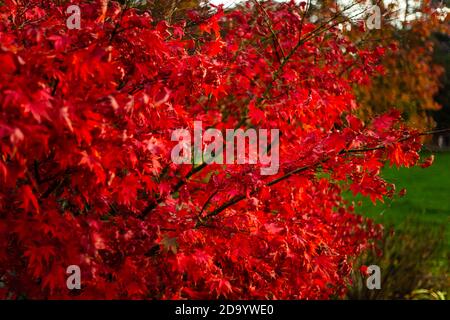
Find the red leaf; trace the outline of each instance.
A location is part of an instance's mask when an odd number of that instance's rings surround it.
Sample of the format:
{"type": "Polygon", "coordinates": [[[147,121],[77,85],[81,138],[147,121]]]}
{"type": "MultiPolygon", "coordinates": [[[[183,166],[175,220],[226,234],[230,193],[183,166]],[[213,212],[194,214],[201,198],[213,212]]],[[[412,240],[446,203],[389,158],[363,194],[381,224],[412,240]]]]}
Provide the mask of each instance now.
{"type": "Polygon", "coordinates": [[[431,166],[434,162],[435,157],[434,156],[434,155],[429,156],[431,157],[426,158],[420,166],[423,168],[427,168],[431,166]]]}
{"type": "Polygon", "coordinates": [[[251,101],[249,105],[249,110],[248,114],[250,118],[254,124],[258,124],[264,122],[265,118],[265,113],[259,108],[255,106],[255,102],[253,101],[251,101]]]}
{"type": "Polygon", "coordinates": [[[30,203],[38,213],[40,208],[36,197],[33,193],[32,189],[29,185],[25,185],[21,188],[22,200],[23,198],[21,208],[22,208],[27,212],[31,211],[30,210],[30,203]]]}

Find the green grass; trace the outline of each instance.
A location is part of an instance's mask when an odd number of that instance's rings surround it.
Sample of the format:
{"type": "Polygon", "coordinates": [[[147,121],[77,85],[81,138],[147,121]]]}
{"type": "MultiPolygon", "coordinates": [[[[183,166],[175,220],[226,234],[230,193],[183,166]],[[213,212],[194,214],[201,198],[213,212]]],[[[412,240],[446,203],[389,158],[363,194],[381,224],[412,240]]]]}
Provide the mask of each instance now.
{"type": "MultiPolygon", "coordinates": [[[[368,255],[361,258],[361,264],[377,264],[385,271],[383,283],[383,290],[374,293],[363,288],[352,288],[348,297],[366,298],[371,295],[375,295],[380,299],[398,297],[410,299],[413,291],[419,289],[431,289],[435,292],[445,293],[447,298],[450,299],[450,287],[447,280],[450,270],[449,260],[450,250],[450,183],[450,153],[436,153],[435,162],[431,167],[424,169],[420,167],[406,168],[384,167],[382,177],[389,182],[395,183],[397,192],[406,187],[407,193],[403,198],[397,196],[392,199],[385,199],[384,203],[377,202],[376,206],[369,200],[359,195],[355,197],[348,193],[347,199],[361,201],[363,205],[355,208],[356,212],[384,225],[387,230],[393,229],[395,234],[385,233],[385,240],[382,245],[383,255],[368,255]]],[[[423,154],[424,158],[430,154],[423,154]]]]}
{"type": "Polygon", "coordinates": [[[445,228],[447,245],[450,249],[450,231],[448,227],[450,220],[450,153],[437,153],[435,156],[435,162],[431,167],[424,169],[420,167],[410,168],[402,168],[388,167],[384,168],[382,175],[386,180],[395,184],[398,191],[405,187],[408,193],[402,198],[396,197],[392,200],[386,198],[385,203],[379,203],[375,206],[368,200],[358,196],[354,199],[363,201],[362,206],[356,209],[357,212],[387,226],[400,227],[406,221],[412,219],[418,223],[426,225],[430,228],[445,228]]]}

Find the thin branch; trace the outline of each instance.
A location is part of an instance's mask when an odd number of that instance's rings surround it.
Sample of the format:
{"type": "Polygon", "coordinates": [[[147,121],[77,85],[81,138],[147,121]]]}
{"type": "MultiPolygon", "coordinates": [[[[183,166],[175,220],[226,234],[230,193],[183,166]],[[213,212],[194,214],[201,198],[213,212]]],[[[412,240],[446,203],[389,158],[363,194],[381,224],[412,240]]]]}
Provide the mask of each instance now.
{"type": "MultiPolygon", "coordinates": [[[[191,177],[202,170],[202,169],[206,167],[207,165],[205,162],[200,165],[192,168],[187,175],[176,184],[174,188],[170,193],[171,196],[180,190],[182,186],[184,186],[191,177]]],[[[139,219],[143,219],[153,210],[159,205],[167,200],[167,198],[161,198],[151,203],[146,207],[145,207],[139,215],[139,219]]]]}
{"type": "MultiPolygon", "coordinates": [[[[253,1],[260,9],[263,13],[265,15],[266,19],[265,19],[268,25],[268,27],[273,37],[281,52],[282,56],[281,63],[286,57],[286,55],[278,37],[274,30],[272,26],[272,23],[269,15],[267,11],[261,4],[258,0],[253,0],[253,1]]],[[[277,50],[276,48],[275,46],[275,50],[277,50]]]]}
{"type": "MultiPolygon", "coordinates": [[[[295,169],[280,177],[266,184],[266,186],[271,186],[276,184],[289,178],[294,175],[315,167],[329,160],[331,157],[325,157],[325,158],[314,163],[310,165],[295,169]]],[[[210,218],[217,215],[223,211],[246,198],[247,197],[243,195],[239,195],[234,197],[228,201],[224,203],[214,210],[207,215],[206,218],[210,218]]],[[[398,140],[397,143],[401,142],[421,136],[450,132],[450,128],[440,130],[430,131],[408,136],[398,140]]],[[[366,152],[378,150],[387,148],[388,145],[382,145],[372,148],[353,149],[347,150],[342,150],[339,155],[343,154],[361,152],[366,152]]],[[[258,191],[254,190],[254,191],[249,194],[253,195],[258,191]]]]}
{"type": "Polygon", "coordinates": [[[214,196],[219,192],[219,189],[218,189],[212,193],[205,202],[198,216],[199,218],[200,220],[201,218],[201,216],[206,209],[209,204],[214,196]]]}

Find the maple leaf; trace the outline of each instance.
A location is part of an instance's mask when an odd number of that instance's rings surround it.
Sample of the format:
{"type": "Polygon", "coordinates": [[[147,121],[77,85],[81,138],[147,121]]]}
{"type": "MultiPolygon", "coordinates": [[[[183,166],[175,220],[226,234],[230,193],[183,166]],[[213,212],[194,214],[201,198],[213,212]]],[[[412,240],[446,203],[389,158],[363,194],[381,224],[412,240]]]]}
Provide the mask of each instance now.
{"type": "Polygon", "coordinates": [[[72,122],[69,115],[69,109],[68,107],[64,107],[60,109],[60,115],[63,120],[70,130],[72,132],[74,131],[73,128],[72,122]]]}
{"type": "Polygon", "coordinates": [[[426,158],[420,166],[423,168],[427,168],[431,166],[433,164],[434,160],[434,155],[429,156],[431,157],[426,158]]]}
{"type": "Polygon", "coordinates": [[[402,145],[399,143],[397,143],[390,147],[390,153],[389,158],[392,164],[398,167],[400,167],[404,162],[405,158],[405,154],[403,150],[402,145]]]}
{"type": "Polygon", "coordinates": [[[118,193],[118,202],[125,205],[129,206],[135,202],[137,197],[137,193],[139,188],[139,178],[134,175],[130,174],[121,181],[118,193]]]}
{"type": "Polygon", "coordinates": [[[248,114],[250,118],[254,124],[258,124],[265,121],[265,113],[259,108],[255,106],[255,102],[253,100],[249,105],[249,112],[248,114]]]}
{"type": "Polygon", "coordinates": [[[25,251],[24,256],[28,257],[29,259],[29,263],[33,265],[45,265],[49,264],[51,258],[55,255],[55,251],[53,247],[49,245],[45,245],[47,246],[33,247],[32,247],[25,251]]]}
{"type": "MultiPolygon", "coordinates": [[[[258,6],[219,8],[213,14],[186,13],[198,28],[183,22],[182,11],[170,22],[157,16],[152,3],[147,10],[122,10],[120,3],[101,0],[83,2],[83,28],[75,31],[58,28],[66,5],[46,0],[6,1],[0,6],[0,62],[4,70],[0,74],[1,117],[0,122],[0,253],[1,279],[11,297],[24,296],[31,299],[74,298],[66,288],[65,267],[75,263],[83,269],[83,290],[77,293],[82,299],[165,299],[169,298],[288,299],[323,299],[339,296],[347,290],[352,263],[381,236],[382,228],[355,213],[356,209],[344,201],[345,186],[376,201],[395,194],[394,188],[380,177],[380,170],[387,161],[408,167],[418,163],[421,145],[418,133],[404,126],[397,111],[378,117],[365,127],[356,91],[381,69],[382,50],[375,42],[358,42],[352,37],[336,37],[336,30],[327,28],[313,35],[318,25],[305,21],[302,28],[297,27],[302,18],[294,1],[282,3],[268,2],[261,3],[270,18],[270,29],[258,6]],[[234,128],[280,129],[279,169],[275,177],[258,174],[261,164],[223,164],[175,165],[171,160],[172,132],[179,128],[192,128],[194,119],[221,132],[234,128]],[[34,19],[22,24],[21,12],[34,19]]],[[[423,87],[427,77],[413,78],[423,87]]],[[[378,95],[389,102],[390,96],[378,95]]]]}
{"type": "Polygon", "coordinates": [[[395,122],[400,118],[400,112],[396,110],[392,110],[390,113],[382,115],[383,116],[378,117],[374,120],[372,124],[375,129],[379,132],[381,132],[390,129],[395,122]]]}
{"type": "Polygon", "coordinates": [[[167,236],[164,236],[160,243],[165,251],[167,252],[169,251],[175,254],[177,254],[178,248],[177,238],[171,238],[167,236]]]}
{"type": "Polygon", "coordinates": [[[40,205],[39,207],[38,201],[32,190],[32,188],[28,185],[24,185],[21,189],[22,203],[21,208],[22,208],[27,212],[31,211],[30,210],[30,204],[32,205],[35,210],[39,213],[40,205]]]}
{"type": "Polygon", "coordinates": [[[70,41],[68,37],[60,35],[52,35],[48,37],[49,40],[54,41],[54,44],[55,50],[60,51],[61,51],[65,50],[68,46],[70,41]]]}
{"type": "Polygon", "coordinates": [[[42,89],[33,94],[32,100],[29,102],[24,104],[25,111],[30,112],[36,120],[40,123],[42,118],[46,118],[46,119],[50,120],[47,110],[51,108],[52,106],[50,101],[54,98],[49,94],[47,90],[42,89]]]}
{"type": "Polygon", "coordinates": [[[270,223],[272,224],[265,224],[264,226],[267,231],[271,234],[276,234],[282,231],[284,229],[281,227],[277,227],[275,223],[270,223]]]}
{"type": "Polygon", "coordinates": [[[217,39],[216,41],[209,43],[206,45],[204,47],[207,54],[213,57],[220,53],[225,44],[225,42],[218,40],[217,39]]]}
{"type": "Polygon", "coordinates": [[[51,268],[49,272],[45,275],[43,276],[42,285],[43,288],[49,288],[51,292],[54,292],[56,289],[65,287],[65,277],[64,268],[63,268],[55,263],[53,263],[51,268]]]}
{"type": "Polygon", "coordinates": [[[0,172],[2,173],[4,182],[6,182],[7,177],[8,175],[8,171],[6,166],[1,160],[0,162],[0,172]]]}
{"type": "Polygon", "coordinates": [[[220,37],[220,31],[219,20],[222,15],[222,13],[220,10],[218,13],[209,18],[207,22],[200,24],[199,29],[204,32],[209,33],[211,33],[213,30],[214,31],[216,38],[220,37]]]}
{"type": "Polygon", "coordinates": [[[229,281],[225,279],[217,279],[213,281],[211,285],[211,291],[215,291],[217,294],[217,298],[221,296],[225,297],[226,298],[229,294],[233,292],[233,289],[229,281]]]}
{"type": "Polygon", "coordinates": [[[16,65],[14,61],[13,56],[9,54],[0,54],[0,63],[2,66],[3,72],[12,74],[16,69],[16,65]]]}
{"type": "Polygon", "coordinates": [[[106,179],[106,175],[104,170],[101,164],[98,160],[99,156],[98,152],[95,150],[93,150],[94,155],[90,155],[85,151],[80,152],[81,156],[81,159],[78,164],[81,165],[86,165],[89,169],[91,171],[95,173],[97,180],[95,180],[99,183],[104,183],[106,179]]]}
{"type": "Polygon", "coordinates": [[[368,267],[364,265],[363,264],[360,268],[360,272],[365,276],[369,275],[368,274],[368,267]]]}

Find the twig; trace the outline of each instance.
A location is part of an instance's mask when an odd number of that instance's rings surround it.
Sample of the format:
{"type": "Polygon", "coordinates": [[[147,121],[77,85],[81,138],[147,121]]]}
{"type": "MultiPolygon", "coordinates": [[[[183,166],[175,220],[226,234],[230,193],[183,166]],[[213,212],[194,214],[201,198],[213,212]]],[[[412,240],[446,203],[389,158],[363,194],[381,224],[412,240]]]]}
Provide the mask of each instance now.
{"type": "MultiPolygon", "coordinates": [[[[295,169],[280,177],[266,184],[266,186],[271,186],[285,180],[294,175],[302,172],[317,166],[329,160],[331,157],[326,157],[323,159],[318,161],[313,164],[299,168],[295,169]]],[[[211,212],[206,216],[207,219],[217,215],[223,211],[246,198],[246,196],[242,195],[238,195],[227,201],[211,212]]],[[[450,127],[449,129],[445,129],[425,132],[413,135],[408,136],[398,140],[397,143],[401,142],[421,136],[431,135],[433,134],[450,132],[450,127]]],[[[372,148],[353,149],[347,150],[342,150],[339,154],[343,154],[361,152],[366,152],[384,149],[388,146],[386,145],[382,145],[372,148]]],[[[256,194],[256,190],[249,194],[256,194]]]]}

